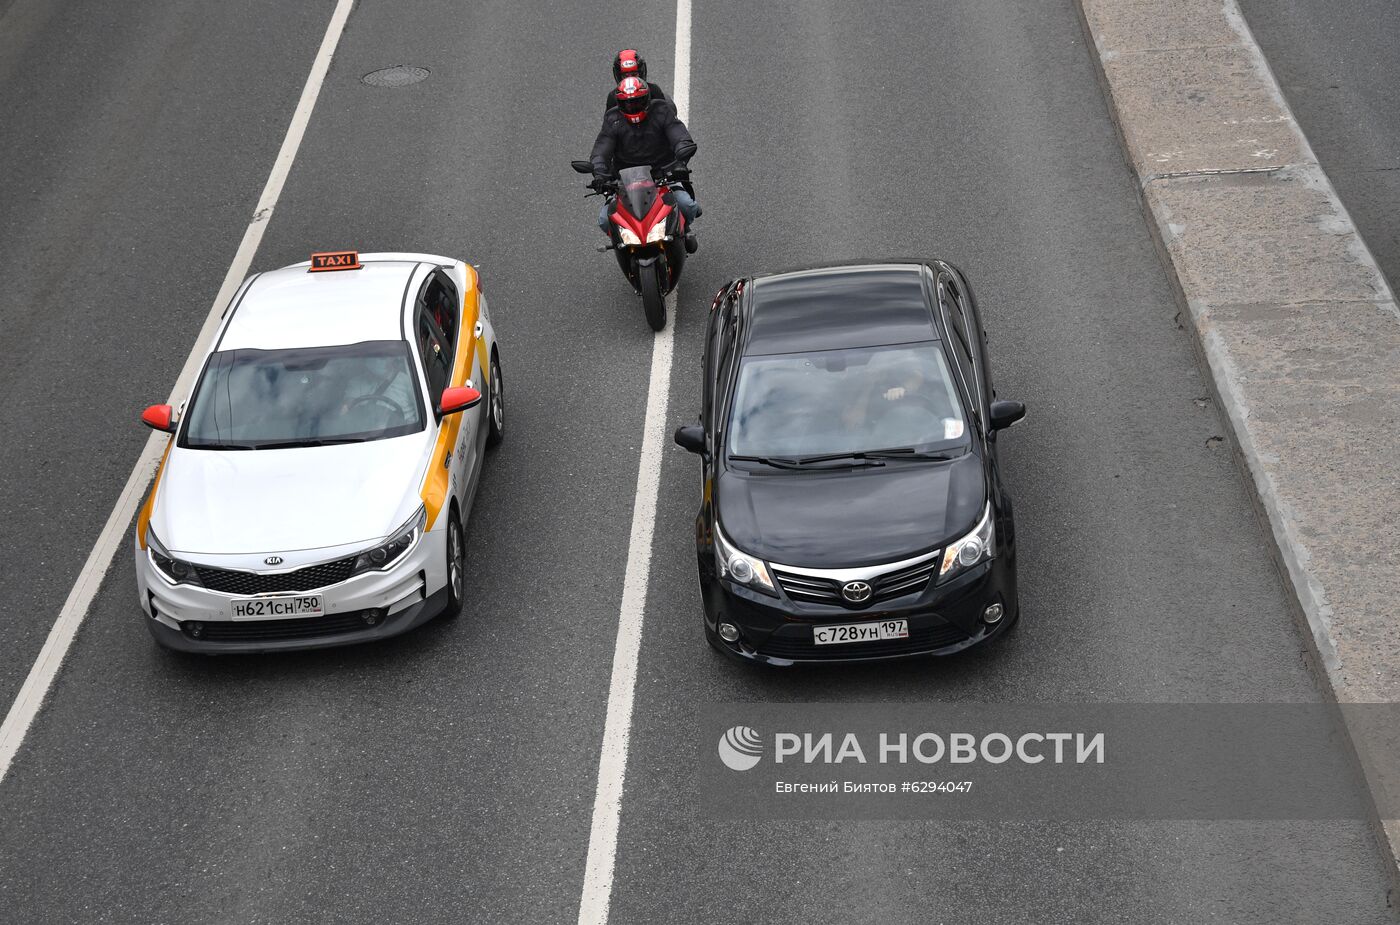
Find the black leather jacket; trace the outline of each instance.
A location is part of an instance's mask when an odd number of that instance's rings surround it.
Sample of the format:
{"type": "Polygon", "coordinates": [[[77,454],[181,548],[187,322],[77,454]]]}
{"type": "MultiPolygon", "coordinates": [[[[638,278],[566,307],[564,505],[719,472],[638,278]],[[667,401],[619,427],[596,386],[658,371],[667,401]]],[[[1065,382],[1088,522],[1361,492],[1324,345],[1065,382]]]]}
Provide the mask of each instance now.
{"type": "Polygon", "coordinates": [[[621,169],[638,166],[661,166],[679,159],[678,149],[689,149],[686,159],[694,153],[694,141],[670,100],[652,100],[646,118],[638,124],[631,123],[616,109],[607,111],[590,156],[595,175],[612,177],[621,169]]]}

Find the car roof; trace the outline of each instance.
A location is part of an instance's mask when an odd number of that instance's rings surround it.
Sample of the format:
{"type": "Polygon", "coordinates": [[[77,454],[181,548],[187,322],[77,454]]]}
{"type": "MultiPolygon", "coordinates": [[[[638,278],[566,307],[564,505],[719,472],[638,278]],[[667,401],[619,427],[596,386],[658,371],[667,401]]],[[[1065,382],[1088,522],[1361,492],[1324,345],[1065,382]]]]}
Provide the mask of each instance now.
{"type": "Polygon", "coordinates": [[[406,289],[420,263],[410,260],[365,260],[361,269],[330,272],[308,272],[306,263],[259,274],[245,288],[215,349],[282,349],[347,344],[378,340],[403,339],[402,321],[406,289]]]}
{"type": "Polygon", "coordinates": [[[750,309],[745,355],[764,355],[938,340],[923,281],[927,268],[916,262],[841,266],[788,272],[754,279],[748,287],[750,309]]]}

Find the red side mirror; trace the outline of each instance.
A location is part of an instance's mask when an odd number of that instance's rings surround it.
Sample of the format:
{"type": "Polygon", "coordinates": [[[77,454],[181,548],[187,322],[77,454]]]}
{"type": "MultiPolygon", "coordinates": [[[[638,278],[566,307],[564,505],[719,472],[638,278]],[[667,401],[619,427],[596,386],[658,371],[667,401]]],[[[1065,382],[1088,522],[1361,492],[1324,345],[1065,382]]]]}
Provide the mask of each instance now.
{"type": "Polygon", "coordinates": [[[175,428],[172,405],[164,404],[149,406],[142,414],[141,419],[143,423],[155,430],[174,434],[175,428]]]}
{"type": "Polygon", "coordinates": [[[474,388],[463,386],[445,388],[442,394],[438,409],[439,414],[446,415],[470,409],[482,401],[482,394],[474,388]]]}

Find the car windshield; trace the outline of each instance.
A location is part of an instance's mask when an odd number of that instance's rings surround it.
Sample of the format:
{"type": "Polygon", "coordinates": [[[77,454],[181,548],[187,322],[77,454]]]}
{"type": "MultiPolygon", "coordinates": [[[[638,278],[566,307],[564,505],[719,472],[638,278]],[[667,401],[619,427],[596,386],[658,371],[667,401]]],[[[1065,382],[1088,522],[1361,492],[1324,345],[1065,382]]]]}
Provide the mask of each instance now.
{"type": "Polygon", "coordinates": [[[404,341],[371,341],[348,345],[280,350],[236,349],[212,354],[193,399],[181,446],[211,449],[266,449],[376,440],[417,432],[425,425],[419,390],[407,345],[404,341]]]}
{"type": "Polygon", "coordinates": [[[967,427],[942,348],[937,342],[750,357],[742,362],[731,418],[728,446],[730,456],[788,459],[906,448],[921,452],[965,446],[967,427]]]}

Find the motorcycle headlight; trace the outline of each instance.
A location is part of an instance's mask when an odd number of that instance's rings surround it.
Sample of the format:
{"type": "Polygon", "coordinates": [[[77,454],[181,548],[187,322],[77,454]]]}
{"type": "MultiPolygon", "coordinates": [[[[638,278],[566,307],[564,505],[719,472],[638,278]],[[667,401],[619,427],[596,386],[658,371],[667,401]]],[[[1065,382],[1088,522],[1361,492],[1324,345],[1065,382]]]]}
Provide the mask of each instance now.
{"type": "Polygon", "coordinates": [[[980,563],[992,559],[995,554],[995,529],[989,502],[984,511],[984,516],[969,533],[946,547],[942,557],[939,574],[939,582],[947,580],[980,563]]]}
{"type": "Polygon", "coordinates": [[[148,527],[146,537],[148,557],[156,569],[170,582],[197,585],[201,584],[194,566],[190,563],[173,557],[155,535],[153,530],[148,527]]]}
{"type": "Polygon", "coordinates": [[[717,568],[721,577],[733,582],[776,597],[777,593],[771,574],[765,562],[736,549],[724,536],[716,524],[713,535],[717,568]]]}
{"type": "Polygon", "coordinates": [[[658,221],[649,231],[647,236],[646,243],[650,244],[659,242],[665,237],[666,231],[666,223],[663,221],[658,221]]]}
{"type": "Polygon", "coordinates": [[[425,508],[420,507],[410,520],[397,530],[388,541],[358,555],[353,565],[351,574],[355,575],[374,570],[385,570],[391,567],[416,545],[422,534],[426,521],[426,513],[425,508]]]}
{"type": "Polygon", "coordinates": [[[636,233],[627,227],[619,226],[619,235],[622,244],[626,245],[637,246],[641,245],[641,240],[636,233]]]}

